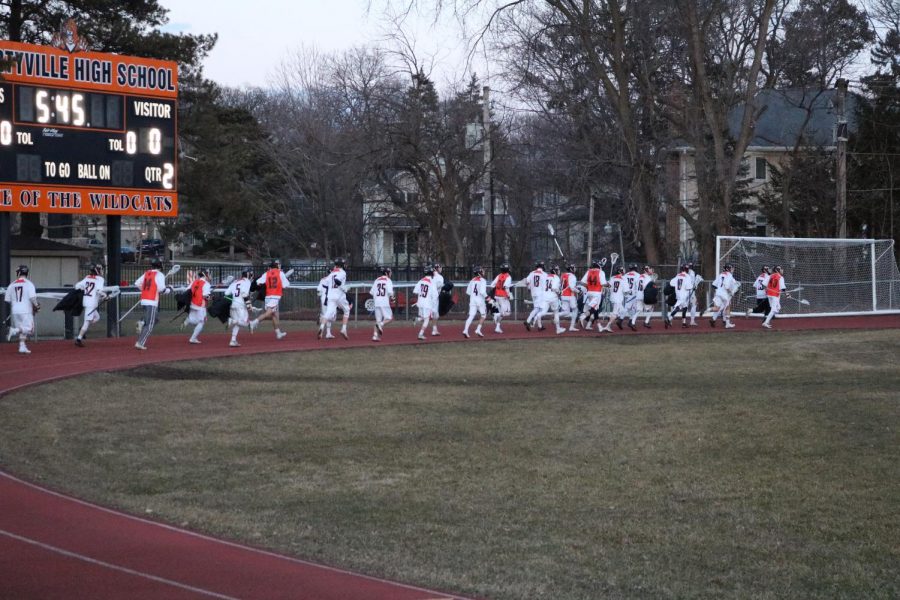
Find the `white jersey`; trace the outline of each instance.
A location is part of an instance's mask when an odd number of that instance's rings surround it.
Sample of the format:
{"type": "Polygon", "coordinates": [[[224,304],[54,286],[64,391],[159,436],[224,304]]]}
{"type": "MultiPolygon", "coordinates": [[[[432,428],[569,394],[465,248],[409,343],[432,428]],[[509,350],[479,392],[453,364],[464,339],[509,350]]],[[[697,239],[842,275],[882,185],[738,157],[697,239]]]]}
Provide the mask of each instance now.
{"type": "Polygon", "coordinates": [[[546,276],[543,291],[544,299],[551,302],[557,299],[561,290],[561,281],[558,275],[549,272],[546,276]]]}
{"type": "Polygon", "coordinates": [[[232,303],[240,303],[242,306],[250,294],[251,281],[245,278],[241,278],[232,282],[226,290],[226,295],[232,296],[232,303]]]}
{"type": "Polygon", "coordinates": [[[11,314],[33,314],[33,308],[37,297],[35,287],[32,282],[22,276],[13,281],[7,289],[5,293],[5,301],[11,304],[11,314]]]}
{"type": "Polygon", "coordinates": [[[435,292],[431,296],[432,303],[436,314],[438,309],[439,303],[439,295],[444,285],[445,281],[443,277],[440,273],[435,272],[431,277],[432,284],[435,292]]]}
{"type": "Polygon", "coordinates": [[[101,301],[106,295],[103,289],[105,285],[105,279],[101,276],[89,275],[74,285],[74,288],[83,290],[83,307],[89,309],[96,309],[101,301]]]}
{"type": "Polygon", "coordinates": [[[480,276],[476,276],[468,284],[466,292],[470,298],[470,302],[477,303],[484,303],[486,297],[487,289],[486,280],[480,276]]]}
{"type": "Polygon", "coordinates": [[[434,285],[430,276],[426,276],[419,281],[412,292],[419,297],[417,302],[432,302],[432,298],[437,296],[434,285]]]}
{"type": "Polygon", "coordinates": [[[338,267],[332,270],[326,277],[321,280],[320,285],[327,280],[328,289],[327,292],[327,300],[339,301],[345,299],[348,288],[347,283],[347,274],[343,269],[338,267]]]}
{"type": "Polygon", "coordinates": [[[390,307],[390,299],[394,294],[393,284],[390,278],[386,275],[382,275],[375,280],[369,292],[374,302],[374,306],[382,308],[390,307]]]}
{"type": "Polygon", "coordinates": [[[617,274],[611,278],[609,283],[610,289],[610,302],[620,304],[624,302],[625,289],[627,286],[624,275],[617,274]]]}
{"type": "Polygon", "coordinates": [[[645,273],[638,278],[637,289],[637,297],[639,301],[644,302],[644,293],[647,288],[648,284],[653,281],[653,276],[649,274],[645,273]]]}
{"type": "Polygon", "coordinates": [[[681,272],[670,281],[670,285],[675,289],[676,296],[680,298],[687,298],[687,297],[692,289],[691,282],[692,281],[688,274],[684,272],[681,272]]]}
{"type": "Polygon", "coordinates": [[[685,284],[687,290],[690,291],[694,290],[697,286],[698,278],[696,274],[693,269],[689,269],[687,273],[687,280],[685,284]]]}
{"type": "Polygon", "coordinates": [[[761,300],[766,298],[766,290],[770,277],[770,275],[763,273],[756,280],[754,284],[754,288],[756,293],[756,299],[761,300]]]}
{"type": "Polygon", "coordinates": [[[719,274],[712,284],[716,289],[716,296],[730,298],[737,289],[737,283],[730,271],[724,271],[719,274]]]}
{"type": "Polygon", "coordinates": [[[526,287],[531,291],[532,299],[535,300],[540,298],[545,288],[546,284],[547,274],[542,269],[538,268],[533,271],[523,280],[526,287]]]}
{"type": "Polygon", "coordinates": [[[629,271],[624,276],[625,283],[624,288],[624,293],[626,297],[631,297],[636,295],[638,291],[638,282],[640,275],[635,271],[629,271]]]}

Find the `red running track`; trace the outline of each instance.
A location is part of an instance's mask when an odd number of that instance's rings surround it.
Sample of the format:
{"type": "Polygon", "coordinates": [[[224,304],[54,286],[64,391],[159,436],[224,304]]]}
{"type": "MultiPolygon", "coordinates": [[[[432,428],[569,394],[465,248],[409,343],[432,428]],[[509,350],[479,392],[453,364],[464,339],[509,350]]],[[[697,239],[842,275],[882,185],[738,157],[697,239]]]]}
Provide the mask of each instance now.
{"type": "MultiPolygon", "coordinates": [[[[221,540],[117,512],[51,491],[0,471],[0,599],[90,598],[95,600],[211,598],[333,600],[411,600],[456,599],[460,597],[345,571],[221,540]]],[[[205,334],[203,345],[187,345],[185,336],[160,336],[150,339],[148,351],[136,350],[132,338],[89,340],[86,348],[76,348],[71,342],[54,341],[31,343],[32,355],[17,355],[15,344],[0,345],[3,367],[0,377],[0,396],[24,387],[85,373],[127,369],[158,362],[260,353],[374,346],[365,328],[352,331],[350,340],[316,341],[310,332],[291,332],[285,340],[275,341],[271,332],[241,336],[242,348],[228,348],[225,334],[205,334]]],[[[507,333],[468,341],[461,338],[458,322],[442,323],[442,336],[418,343],[411,327],[388,328],[382,345],[423,344],[451,341],[473,343],[494,339],[554,338],[551,331],[527,333],[519,323],[506,323],[507,333]]],[[[821,329],[900,329],[900,315],[777,320],[772,332],[821,329]]],[[[579,331],[578,337],[700,333],[727,335],[740,331],[760,331],[759,319],[739,320],[736,330],[711,329],[703,319],[697,328],[663,330],[659,321],[652,330],[624,331],[601,335],[579,331]]]]}

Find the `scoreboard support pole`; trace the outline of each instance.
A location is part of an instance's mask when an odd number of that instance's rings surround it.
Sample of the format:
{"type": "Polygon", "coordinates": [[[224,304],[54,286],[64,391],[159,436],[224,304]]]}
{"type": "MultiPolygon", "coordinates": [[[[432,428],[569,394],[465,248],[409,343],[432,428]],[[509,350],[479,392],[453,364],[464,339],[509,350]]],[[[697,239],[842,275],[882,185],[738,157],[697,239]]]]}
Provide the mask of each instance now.
{"type": "MultiPolygon", "coordinates": [[[[108,285],[119,285],[121,281],[121,216],[115,215],[107,215],[107,276],[108,285]]],[[[107,337],[119,337],[119,297],[108,303],[107,314],[107,337]]]]}
{"type": "MultiPolygon", "coordinates": [[[[12,280],[11,257],[11,212],[0,212],[0,287],[4,287],[10,284],[12,280]]],[[[9,305],[0,297],[0,324],[12,325],[5,322],[9,314],[9,305]]],[[[0,334],[5,333],[4,327],[0,326],[0,334]]]]}

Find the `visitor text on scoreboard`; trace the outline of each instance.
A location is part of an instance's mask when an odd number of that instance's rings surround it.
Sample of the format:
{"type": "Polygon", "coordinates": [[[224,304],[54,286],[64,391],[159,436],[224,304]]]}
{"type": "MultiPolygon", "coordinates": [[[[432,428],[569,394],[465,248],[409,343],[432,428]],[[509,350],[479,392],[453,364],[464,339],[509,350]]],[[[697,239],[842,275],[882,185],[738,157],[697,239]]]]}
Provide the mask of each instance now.
{"type": "Polygon", "coordinates": [[[41,212],[168,217],[177,216],[177,65],[173,62],[90,52],[72,52],[47,46],[0,41],[0,53],[7,62],[0,78],[0,211],[41,212]]]}

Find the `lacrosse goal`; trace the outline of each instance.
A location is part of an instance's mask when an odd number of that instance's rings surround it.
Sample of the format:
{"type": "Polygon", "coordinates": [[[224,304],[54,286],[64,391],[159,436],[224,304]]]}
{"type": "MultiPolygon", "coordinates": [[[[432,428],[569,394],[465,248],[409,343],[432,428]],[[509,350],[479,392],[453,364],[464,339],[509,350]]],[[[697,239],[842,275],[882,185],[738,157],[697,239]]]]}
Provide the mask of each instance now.
{"type": "Polygon", "coordinates": [[[782,316],[825,316],[900,312],[900,275],[894,254],[894,240],[806,238],[779,238],[718,236],[716,250],[716,262],[718,271],[726,264],[734,265],[734,278],[742,284],[732,302],[736,313],[755,305],[754,283],[764,265],[771,268],[779,264],[783,267],[787,293],[782,295],[782,316]]]}

